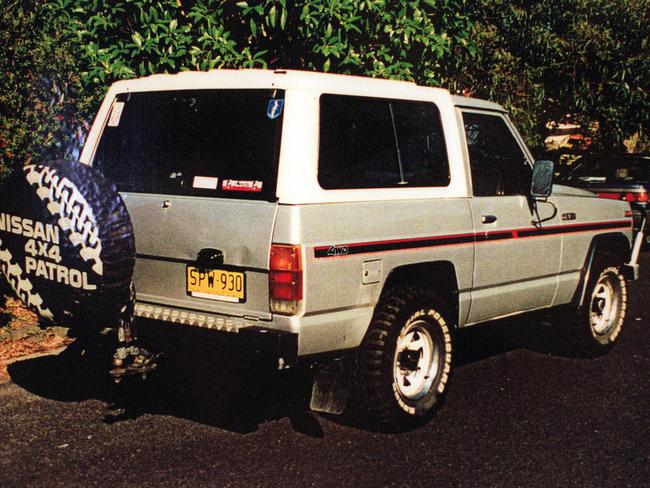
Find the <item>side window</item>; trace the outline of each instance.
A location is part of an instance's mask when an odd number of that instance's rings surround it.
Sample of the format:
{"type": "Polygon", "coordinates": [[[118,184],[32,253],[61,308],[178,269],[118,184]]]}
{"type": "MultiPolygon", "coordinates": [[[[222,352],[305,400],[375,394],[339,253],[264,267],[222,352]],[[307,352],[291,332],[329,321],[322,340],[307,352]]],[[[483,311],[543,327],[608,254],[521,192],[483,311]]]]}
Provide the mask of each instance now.
{"type": "Polygon", "coordinates": [[[433,103],[325,94],[320,98],[320,134],[318,180],[323,189],[337,189],[440,186],[447,186],[450,180],[446,149],[439,111],[433,103]]]}
{"type": "Polygon", "coordinates": [[[464,112],[463,115],[471,169],[473,192],[475,196],[508,195],[525,194],[530,186],[532,171],[521,148],[503,119],[497,115],[469,112],[464,112]]]}

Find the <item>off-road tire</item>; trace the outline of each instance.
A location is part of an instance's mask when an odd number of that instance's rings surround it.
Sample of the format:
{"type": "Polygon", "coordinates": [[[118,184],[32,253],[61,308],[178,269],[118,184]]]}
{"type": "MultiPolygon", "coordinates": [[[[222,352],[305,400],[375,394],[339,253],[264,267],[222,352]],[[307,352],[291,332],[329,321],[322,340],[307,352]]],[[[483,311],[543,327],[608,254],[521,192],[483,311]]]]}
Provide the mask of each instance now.
{"type": "Polygon", "coordinates": [[[130,304],[130,293],[135,257],[135,244],[132,225],[127,209],[114,184],[90,167],[75,161],[60,160],[25,166],[16,170],[0,187],[0,216],[3,220],[0,229],[0,269],[19,298],[29,307],[45,319],[64,324],[81,332],[94,333],[106,327],[116,327],[130,304]],[[49,236],[43,231],[37,236],[36,225],[49,230],[49,236]]]}
{"type": "Polygon", "coordinates": [[[386,293],[378,304],[368,331],[356,355],[354,391],[355,402],[365,419],[383,430],[403,430],[420,425],[430,418],[441,405],[446,394],[452,363],[451,325],[448,319],[449,315],[442,301],[432,292],[410,286],[399,286],[386,293]]]}
{"type": "Polygon", "coordinates": [[[621,269],[621,264],[613,256],[603,255],[596,258],[589,275],[583,306],[579,308],[575,316],[573,327],[573,338],[579,350],[589,356],[602,355],[609,351],[617,341],[620,335],[626,314],[628,297],[626,281],[621,269]]]}

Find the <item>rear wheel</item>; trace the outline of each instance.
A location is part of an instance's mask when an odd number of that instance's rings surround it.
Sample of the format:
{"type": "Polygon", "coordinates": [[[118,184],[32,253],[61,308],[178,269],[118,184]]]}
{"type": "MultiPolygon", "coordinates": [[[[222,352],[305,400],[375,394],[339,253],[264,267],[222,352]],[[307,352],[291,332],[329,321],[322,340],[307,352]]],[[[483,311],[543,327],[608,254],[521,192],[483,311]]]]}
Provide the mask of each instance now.
{"type": "Polygon", "coordinates": [[[450,328],[445,307],[434,294],[418,288],[402,286],[394,289],[384,297],[378,306],[370,327],[357,354],[357,394],[359,406],[372,422],[390,430],[403,429],[423,423],[439,408],[445,396],[451,368],[452,353],[450,328]]]}

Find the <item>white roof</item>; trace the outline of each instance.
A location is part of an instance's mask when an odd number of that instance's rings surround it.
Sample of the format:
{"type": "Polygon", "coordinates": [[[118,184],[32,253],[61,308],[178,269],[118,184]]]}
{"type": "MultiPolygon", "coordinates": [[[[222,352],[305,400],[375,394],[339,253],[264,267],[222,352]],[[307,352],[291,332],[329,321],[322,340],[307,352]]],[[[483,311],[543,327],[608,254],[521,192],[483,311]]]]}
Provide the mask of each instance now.
{"type": "Polygon", "coordinates": [[[208,71],[188,71],[175,74],[158,74],[131,80],[118,81],[111,87],[121,92],[128,91],[146,91],[168,89],[242,88],[277,88],[282,89],[295,88],[328,89],[337,90],[341,87],[353,87],[358,90],[381,86],[384,90],[389,89],[400,91],[417,87],[414,83],[364,77],[292,70],[232,69],[217,69],[208,71]]]}
{"type": "MultiPolygon", "coordinates": [[[[346,93],[359,95],[401,98],[419,97],[426,98],[427,92],[435,91],[441,93],[449,93],[444,89],[421,86],[411,82],[356,76],[294,70],[232,69],[218,69],[207,71],[187,71],[176,74],[158,74],[136,79],[118,81],[111,86],[111,92],[116,93],[184,89],[236,88],[299,89],[308,89],[323,92],[346,93]]],[[[454,105],[503,111],[499,105],[486,101],[472,98],[452,96],[454,105]]]]}
{"type": "Polygon", "coordinates": [[[452,100],[455,106],[466,108],[477,109],[482,109],[494,111],[506,112],[504,108],[497,104],[486,100],[461,96],[453,95],[452,100]]]}

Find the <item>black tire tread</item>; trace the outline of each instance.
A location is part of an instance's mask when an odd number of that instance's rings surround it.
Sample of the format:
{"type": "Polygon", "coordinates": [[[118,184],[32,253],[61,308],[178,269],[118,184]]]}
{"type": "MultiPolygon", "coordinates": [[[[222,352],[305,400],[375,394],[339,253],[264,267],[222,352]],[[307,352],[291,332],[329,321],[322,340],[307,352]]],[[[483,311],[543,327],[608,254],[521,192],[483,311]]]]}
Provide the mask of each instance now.
{"type": "Polygon", "coordinates": [[[392,362],[392,357],[388,357],[391,350],[390,340],[396,332],[395,328],[401,328],[400,316],[415,305],[432,306],[445,317],[449,317],[441,301],[433,292],[412,286],[400,285],[386,292],[378,305],[366,335],[356,355],[354,386],[355,396],[355,405],[367,418],[370,422],[384,430],[398,430],[405,426],[408,427],[415,426],[427,420],[430,415],[410,418],[396,408],[393,393],[387,388],[384,368],[387,360],[392,362]]]}

